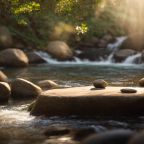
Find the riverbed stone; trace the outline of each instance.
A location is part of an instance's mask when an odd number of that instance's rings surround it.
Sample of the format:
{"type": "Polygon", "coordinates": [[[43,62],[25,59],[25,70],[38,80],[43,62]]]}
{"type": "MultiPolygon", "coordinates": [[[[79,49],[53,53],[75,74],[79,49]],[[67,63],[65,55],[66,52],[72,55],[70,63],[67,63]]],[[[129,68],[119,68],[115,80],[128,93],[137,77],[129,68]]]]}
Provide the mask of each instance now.
{"type": "Polygon", "coordinates": [[[144,78],[143,78],[139,80],[139,85],[140,87],[144,87],[144,78]]]}
{"type": "Polygon", "coordinates": [[[49,116],[71,116],[69,115],[86,116],[107,115],[119,115],[117,116],[124,115],[131,115],[129,116],[138,115],[143,115],[144,109],[144,93],[143,88],[135,88],[137,91],[137,93],[133,93],[129,94],[125,93],[121,93],[120,90],[125,87],[107,87],[104,89],[97,89],[92,86],[86,86],[84,87],[77,87],[61,89],[48,90],[44,92],[42,92],[40,96],[37,99],[35,104],[30,113],[33,115],[38,116],[44,115],[49,116]]]}
{"type": "Polygon", "coordinates": [[[112,130],[98,134],[93,135],[89,137],[82,142],[82,144],[127,144],[127,143],[131,137],[136,133],[130,130],[126,130],[120,129],[122,130],[112,130]]]}
{"type": "Polygon", "coordinates": [[[72,135],[74,140],[81,141],[85,139],[87,137],[91,135],[96,133],[95,129],[93,128],[95,127],[83,127],[85,128],[81,128],[73,129],[72,135]]]}
{"type": "Polygon", "coordinates": [[[54,126],[47,128],[44,133],[44,135],[48,137],[53,136],[58,136],[67,135],[71,133],[71,129],[67,127],[62,126],[64,127],[60,126],[52,127],[54,126]]]}
{"type": "Polygon", "coordinates": [[[59,88],[59,85],[53,81],[51,80],[41,80],[43,81],[39,81],[38,84],[41,88],[46,89],[52,89],[59,88]]]}
{"type": "Polygon", "coordinates": [[[110,43],[115,41],[115,39],[111,34],[107,34],[103,36],[102,39],[106,41],[108,42],[106,43],[110,43]]]}
{"type": "Polygon", "coordinates": [[[11,89],[8,83],[4,82],[0,82],[0,102],[8,102],[9,96],[10,98],[11,90],[11,89]]]}
{"type": "Polygon", "coordinates": [[[115,62],[122,62],[127,58],[130,56],[134,55],[135,53],[136,55],[136,51],[131,49],[122,49],[118,50],[118,51],[114,53],[114,58],[115,62]]]}
{"type": "Polygon", "coordinates": [[[72,58],[73,57],[73,53],[69,46],[64,42],[62,41],[51,41],[50,43],[49,41],[48,47],[47,45],[46,51],[55,58],[57,58],[59,60],[67,60],[72,58]]]}
{"type": "Polygon", "coordinates": [[[8,80],[8,76],[7,78],[6,74],[1,71],[0,72],[0,82],[7,82],[8,80]]]}
{"type": "Polygon", "coordinates": [[[21,78],[19,78],[15,79],[15,80],[11,82],[11,86],[12,96],[14,98],[20,98],[18,99],[23,98],[27,98],[36,97],[40,95],[42,91],[40,87],[29,81],[21,78]]]}
{"type": "Polygon", "coordinates": [[[27,52],[26,54],[29,60],[29,63],[32,64],[46,63],[46,61],[44,59],[34,52],[27,52]]]}
{"type": "Polygon", "coordinates": [[[108,83],[104,80],[102,79],[98,79],[98,80],[93,81],[93,84],[95,88],[106,88],[107,85],[108,87],[108,83]]]}
{"type": "Polygon", "coordinates": [[[103,39],[100,39],[98,43],[98,47],[101,48],[106,48],[108,44],[107,40],[103,39]]]}
{"type": "Polygon", "coordinates": [[[11,47],[13,43],[12,35],[11,34],[8,28],[4,26],[0,26],[0,47],[5,48],[11,47]]]}
{"type": "Polygon", "coordinates": [[[27,111],[30,111],[28,112],[32,111],[32,110],[35,105],[36,101],[33,101],[32,104],[31,102],[27,108],[27,111]]]}
{"type": "Polygon", "coordinates": [[[101,59],[105,59],[111,54],[111,50],[104,48],[96,48],[98,49],[94,48],[89,48],[91,49],[86,48],[85,49],[81,51],[82,52],[76,55],[76,56],[81,59],[83,60],[87,59],[85,60],[96,61],[100,61],[101,59]]]}
{"type": "Polygon", "coordinates": [[[15,67],[24,67],[28,65],[28,59],[24,52],[22,50],[18,49],[14,49],[8,48],[10,49],[6,49],[0,52],[0,66],[4,66],[15,67]]]}
{"type": "Polygon", "coordinates": [[[124,93],[136,93],[137,91],[137,90],[130,88],[125,88],[121,89],[121,92],[124,93]]]}

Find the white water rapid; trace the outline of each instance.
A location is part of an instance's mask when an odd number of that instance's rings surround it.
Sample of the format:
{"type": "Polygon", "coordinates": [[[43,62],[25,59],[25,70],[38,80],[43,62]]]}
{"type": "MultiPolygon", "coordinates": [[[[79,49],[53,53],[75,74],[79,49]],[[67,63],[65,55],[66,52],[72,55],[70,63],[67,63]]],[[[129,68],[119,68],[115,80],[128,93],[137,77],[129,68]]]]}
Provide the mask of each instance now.
{"type": "MultiPolygon", "coordinates": [[[[127,38],[128,37],[124,36],[116,38],[116,42],[114,43],[112,43],[108,44],[107,49],[111,50],[112,51],[110,55],[106,58],[108,59],[101,59],[100,61],[96,61],[82,60],[76,57],[75,56],[73,61],[59,61],[51,57],[48,53],[40,51],[36,52],[35,53],[44,59],[47,63],[52,64],[88,64],[92,65],[94,64],[98,65],[101,64],[99,65],[103,64],[105,65],[106,64],[112,64],[114,63],[113,58],[115,52],[118,51],[118,50],[121,45],[127,38]]],[[[137,59],[142,56],[141,55],[139,52],[138,54],[130,56],[121,64],[133,64],[135,61],[137,59]]],[[[78,53],[81,53],[81,51],[78,51],[78,53]]]]}

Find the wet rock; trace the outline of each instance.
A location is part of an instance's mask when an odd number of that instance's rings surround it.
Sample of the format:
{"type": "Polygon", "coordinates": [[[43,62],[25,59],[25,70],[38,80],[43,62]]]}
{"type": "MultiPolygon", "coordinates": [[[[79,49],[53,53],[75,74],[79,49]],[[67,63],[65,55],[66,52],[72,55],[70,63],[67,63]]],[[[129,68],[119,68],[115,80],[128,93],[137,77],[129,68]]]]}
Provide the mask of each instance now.
{"type": "Polygon", "coordinates": [[[135,53],[136,55],[136,51],[131,49],[121,49],[123,50],[119,50],[114,54],[114,58],[115,62],[122,62],[127,58],[130,56],[134,55],[135,53]]]}
{"type": "Polygon", "coordinates": [[[36,101],[34,101],[28,106],[27,111],[30,111],[28,112],[32,111],[32,110],[35,105],[36,101]]]}
{"type": "Polygon", "coordinates": [[[71,130],[70,128],[64,127],[50,127],[52,128],[47,128],[47,129],[44,133],[44,135],[49,137],[52,136],[59,136],[66,135],[70,134],[71,130]]]}
{"type": "Polygon", "coordinates": [[[17,78],[17,79],[11,82],[11,85],[12,97],[17,98],[25,98],[36,97],[41,94],[42,91],[40,87],[27,80],[21,78],[17,78]]]}
{"type": "Polygon", "coordinates": [[[114,114],[116,116],[121,116],[119,115],[128,116],[134,116],[143,114],[144,108],[144,97],[143,88],[135,88],[138,92],[135,94],[120,93],[120,89],[122,89],[122,87],[108,87],[104,89],[97,89],[91,86],[86,86],[84,87],[76,87],[61,89],[48,90],[42,93],[37,99],[35,105],[32,109],[31,114],[36,116],[40,116],[44,115],[49,116],[68,116],[72,115],[83,116],[107,115],[110,116],[114,114]]]}
{"type": "Polygon", "coordinates": [[[122,91],[120,92],[125,93],[137,93],[137,90],[130,88],[124,88],[120,90],[122,91]]]}
{"type": "Polygon", "coordinates": [[[3,48],[7,48],[12,46],[13,42],[13,40],[10,32],[7,27],[3,26],[0,26],[0,46],[3,48]]]}
{"type": "Polygon", "coordinates": [[[94,44],[93,46],[98,44],[99,40],[99,38],[93,36],[90,41],[90,42],[94,44]]]}
{"type": "Polygon", "coordinates": [[[48,53],[51,54],[51,55],[59,60],[67,60],[72,58],[73,56],[73,52],[72,51],[66,43],[62,41],[53,41],[49,43],[46,50],[47,50],[48,53]]]}
{"type": "Polygon", "coordinates": [[[83,51],[84,50],[90,49],[94,48],[94,43],[92,39],[90,42],[85,41],[87,42],[79,42],[77,48],[78,49],[83,51]]]}
{"type": "Polygon", "coordinates": [[[139,85],[140,87],[144,87],[144,78],[143,78],[139,80],[139,85]]]}
{"type": "Polygon", "coordinates": [[[103,39],[101,39],[100,41],[99,39],[98,47],[101,48],[106,48],[108,43],[107,40],[103,39]]]}
{"type": "Polygon", "coordinates": [[[4,66],[17,67],[24,67],[28,65],[28,59],[24,52],[22,50],[18,49],[7,49],[0,52],[0,66],[4,66]]]}
{"type": "Polygon", "coordinates": [[[94,81],[93,80],[93,84],[95,88],[105,88],[109,85],[108,84],[105,80],[101,79],[99,79],[94,81]]]}
{"type": "Polygon", "coordinates": [[[113,42],[115,39],[112,35],[108,34],[106,34],[102,39],[106,41],[107,41],[107,43],[113,42]]]}
{"type": "Polygon", "coordinates": [[[100,61],[101,59],[105,59],[110,55],[111,51],[109,49],[101,48],[96,48],[98,49],[94,48],[90,48],[92,49],[86,49],[84,50],[79,54],[76,56],[81,59],[86,59],[92,61],[100,61]]]}
{"type": "Polygon", "coordinates": [[[59,87],[59,85],[53,81],[51,80],[41,80],[43,81],[39,81],[38,84],[41,88],[46,89],[54,89],[59,87]]]}
{"type": "Polygon", "coordinates": [[[93,135],[89,137],[82,142],[82,144],[127,144],[127,143],[129,140],[134,134],[134,132],[130,130],[111,130],[113,131],[109,131],[102,133],[93,135]]]}
{"type": "Polygon", "coordinates": [[[11,90],[11,89],[8,83],[2,82],[0,82],[0,102],[8,102],[9,96],[10,98],[11,90]]]}
{"type": "Polygon", "coordinates": [[[132,137],[128,143],[129,144],[144,144],[144,132],[141,132],[137,134],[133,137],[132,137]]]}
{"type": "Polygon", "coordinates": [[[0,72],[0,81],[3,82],[7,82],[8,81],[8,77],[1,71],[0,72]]]}
{"type": "Polygon", "coordinates": [[[91,127],[87,127],[89,128],[84,128],[74,129],[73,132],[72,136],[73,134],[73,139],[79,141],[81,141],[87,137],[91,135],[96,133],[95,129],[91,127]]]}
{"type": "Polygon", "coordinates": [[[29,60],[29,63],[32,64],[45,63],[47,62],[37,54],[34,52],[29,52],[27,53],[26,54],[29,60]]]}

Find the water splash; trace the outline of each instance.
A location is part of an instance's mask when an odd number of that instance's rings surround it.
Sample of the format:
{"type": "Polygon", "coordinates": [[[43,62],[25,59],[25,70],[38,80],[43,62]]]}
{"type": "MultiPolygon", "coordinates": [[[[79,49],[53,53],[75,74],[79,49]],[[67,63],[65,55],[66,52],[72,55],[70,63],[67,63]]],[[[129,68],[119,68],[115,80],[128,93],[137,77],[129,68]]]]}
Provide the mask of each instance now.
{"type": "Polygon", "coordinates": [[[29,125],[34,118],[33,116],[30,116],[28,112],[24,110],[21,110],[25,107],[27,107],[27,105],[22,105],[18,107],[16,106],[11,108],[5,107],[1,107],[0,110],[0,128],[3,127],[9,127],[11,125],[16,126],[20,125],[25,124],[29,125]]]}
{"type": "Polygon", "coordinates": [[[126,36],[122,36],[124,37],[119,37],[117,38],[115,43],[109,44],[108,44],[107,48],[113,52],[108,56],[108,57],[106,61],[110,63],[113,63],[113,57],[115,52],[119,49],[122,44],[127,38],[126,36]]]}
{"type": "Polygon", "coordinates": [[[143,54],[139,53],[128,57],[123,63],[126,64],[131,64],[135,63],[136,60],[142,56],[142,55],[143,54]]]}
{"type": "Polygon", "coordinates": [[[117,51],[122,44],[127,38],[126,36],[124,36],[116,38],[116,42],[114,43],[112,43],[108,44],[107,48],[113,51],[117,51]]]}
{"type": "MultiPolygon", "coordinates": [[[[102,59],[99,61],[90,61],[87,59],[81,60],[80,58],[76,57],[75,56],[73,61],[58,61],[58,60],[51,57],[48,53],[40,51],[36,52],[35,53],[45,60],[47,63],[52,64],[72,64],[76,65],[74,64],[82,65],[80,64],[89,65],[107,65],[111,64],[116,65],[129,65],[134,64],[133,62],[138,58],[142,56],[139,54],[134,55],[127,58],[123,63],[119,63],[115,64],[113,58],[115,52],[118,51],[118,50],[122,44],[127,38],[126,36],[124,36],[116,38],[116,42],[114,43],[108,44],[107,49],[110,49],[108,50],[112,51],[110,55],[106,58],[108,59],[102,59]]],[[[77,53],[81,53],[81,51],[77,51],[77,53]]]]}

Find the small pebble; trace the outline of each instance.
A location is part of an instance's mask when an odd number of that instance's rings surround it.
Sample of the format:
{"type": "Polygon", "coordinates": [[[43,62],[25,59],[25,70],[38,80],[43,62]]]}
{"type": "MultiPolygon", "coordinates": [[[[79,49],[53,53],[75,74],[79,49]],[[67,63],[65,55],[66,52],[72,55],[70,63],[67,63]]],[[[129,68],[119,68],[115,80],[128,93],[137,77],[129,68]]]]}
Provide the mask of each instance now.
{"type": "Polygon", "coordinates": [[[98,80],[93,81],[93,84],[95,88],[106,88],[107,85],[108,87],[108,83],[104,80],[102,79],[98,79],[98,80]]]}
{"type": "Polygon", "coordinates": [[[129,88],[125,88],[120,90],[122,91],[120,92],[125,93],[137,93],[137,90],[129,88]]]}

